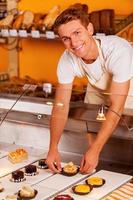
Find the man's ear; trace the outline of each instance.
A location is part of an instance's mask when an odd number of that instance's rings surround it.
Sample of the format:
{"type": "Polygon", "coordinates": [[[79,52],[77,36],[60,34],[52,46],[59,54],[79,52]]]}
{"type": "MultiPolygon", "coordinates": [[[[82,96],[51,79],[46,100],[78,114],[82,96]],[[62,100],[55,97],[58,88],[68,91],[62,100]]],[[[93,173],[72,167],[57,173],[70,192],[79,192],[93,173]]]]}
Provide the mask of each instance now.
{"type": "Polygon", "coordinates": [[[93,35],[94,32],[94,28],[92,23],[89,23],[87,27],[87,28],[89,35],[93,35]]]}

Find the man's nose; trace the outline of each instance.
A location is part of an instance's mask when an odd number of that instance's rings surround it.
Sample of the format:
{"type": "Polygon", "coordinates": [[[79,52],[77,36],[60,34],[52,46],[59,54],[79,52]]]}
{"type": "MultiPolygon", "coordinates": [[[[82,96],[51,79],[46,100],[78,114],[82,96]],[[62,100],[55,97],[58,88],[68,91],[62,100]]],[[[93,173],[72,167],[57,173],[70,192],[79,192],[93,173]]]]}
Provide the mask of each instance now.
{"type": "Polygon", "coordinates": [[[78,45],[77,44],[77,38],[75,37],[71,37],[71,42],[72,46],[78,45]]]}

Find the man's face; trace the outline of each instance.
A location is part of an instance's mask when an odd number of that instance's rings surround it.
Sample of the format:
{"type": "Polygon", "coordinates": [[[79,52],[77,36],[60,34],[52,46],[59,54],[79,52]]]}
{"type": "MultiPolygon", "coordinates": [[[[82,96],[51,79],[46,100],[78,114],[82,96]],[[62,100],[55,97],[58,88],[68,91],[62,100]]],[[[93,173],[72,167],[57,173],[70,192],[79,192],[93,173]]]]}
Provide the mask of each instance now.
{"type": "Polygon", "coordinates": [[[90,43],[92,36],[93,32],[91,28],[93,27],[89,26],[89,24],[87,28],[82,25],[80,21],[81,20],[74,20],[62,25],[58,28],[58,31],[59,35],[63,42],[66,48],[74,54],[79,57],[84,58],[82,59],[87,59],[88,54],[90,47],[90,43]]]}

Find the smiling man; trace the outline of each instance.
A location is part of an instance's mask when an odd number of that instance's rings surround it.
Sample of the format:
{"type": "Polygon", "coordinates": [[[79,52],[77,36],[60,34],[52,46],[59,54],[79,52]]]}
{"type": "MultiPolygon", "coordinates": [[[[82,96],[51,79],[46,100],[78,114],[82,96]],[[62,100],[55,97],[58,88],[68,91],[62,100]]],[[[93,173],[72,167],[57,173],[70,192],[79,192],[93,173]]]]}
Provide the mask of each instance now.
{"type": "Polygon", "coordinates": [[[61,39],[66,48],[59,61],[57,70],[57,74],[59,83],[56,92],[55,101],[52,112],[50,128],[50,144],[46,162],[51,170],[57,173],[61,171],[61,161],[58,149],[58,144],[68,116],[69,106],[73,83],[75,76],[81,77],[86,76],[88,79],[88,86],[85,101],[87,103],[92,103],[97,104],[102,103],[105,98],[101,93],[107,92],[111,94],[107,100],[109,107],[106,118],[97,134],[96,139],[92,142],[88,141],[88,149],[82,157],[80,167],[80,173],[86,173],[90,172],[98,165],[99,156],[102,149],[112,134],[117,125],[124,108],[129,102],[127,96],[133,94],[133,83],[132,79],[133,75],[133,50],[130,44],[125,40],[116,36],[103,36],[100,38],[95,38],[93,35],[93,25],[89,22],[88,13],[80,9],[68,8],[59,15],[56,20],[54,25],[54,29],[61,39]],[[100,95],[95,95],[100,91],[100,95]],[[55,166],[56,162],[57,169],[55,166]]]}

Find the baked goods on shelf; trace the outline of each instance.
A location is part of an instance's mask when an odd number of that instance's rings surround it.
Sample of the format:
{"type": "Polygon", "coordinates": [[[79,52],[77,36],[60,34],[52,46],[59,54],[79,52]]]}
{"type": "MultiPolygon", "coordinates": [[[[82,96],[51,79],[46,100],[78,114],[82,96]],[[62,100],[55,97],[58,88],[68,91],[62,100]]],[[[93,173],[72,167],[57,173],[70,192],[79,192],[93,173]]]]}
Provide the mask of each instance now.
{"type": "Polygon", "coordinates": [[[37,169],[36,165],[31,164],[26,166],[25,167],[25,175],[29,176],[33,176],[37,174],[37,169]]]}
{"type": "Polygon", "coordinates": [[[12,175],[11,180],[13,182],[21,182],[25,180],[24,173],[23,171],[19,170],[12,172],[11,177],[12,175]]]}
{"type": "Polygon", "coordinates": [[[0,182],[0,193],[4,191],[4,188],[0,182]]]}
{"type": "Polygon", "coordinates": [[[61,194],[63,195],[58,195],[52,200],[74,200],[71,196],[66,194],[61,194]]]}
{"type": "Polygon", "coordinates": [[[38,167],[42,169],[48,169],[48,167],[46,163],[46,159],[40,159],[38,162],[38,167]]]}
{"type": "Polygon", "coordinates": [[[78,184],[74,186],[73,185],[72,190],[73,192],[80,195],[85,195],[89,193],[90,193],[93,188],[91,185],[83,184],[78,184]]]}
{"type": "Polygon", "coordinates": [[[6,200],[18,200],[17,195],[7,195],[5,199],[6,200]]]}
{"type": "Polygon", "coordinates": [[[19,190],[18,195],[19,197],[25,200],[26,198],[26,200],[34,198],[37,194],[38,193],[37,190],[36,190],[29,185],[26,185],[22,186],[23,187],[19,190]]]}
{"type": "Polygon", "coordinates": [[[79,171],[79,167],[72,162],[70,162],[62,168],[62,174],[67,176],[71,176],[76,175],[79,171]]]}
{"type": "Polygon", "coordinates": [[[105,180],[103,178],[99,177],[88,177],[90,178],[86,179],[85,183],[86,181],[86,184],[92,185],[94,187],[99,187],[105,184],[105,180]]]}
{"type": "Polygon", "coordinates": [[[27,159],[28,159],[28,155],[27,151],[21,148],[19,149],[17,149],[14,151],[9,152],[8,157],[9,161],[13,163],[13,164],[21,162],[27,159]]]}

